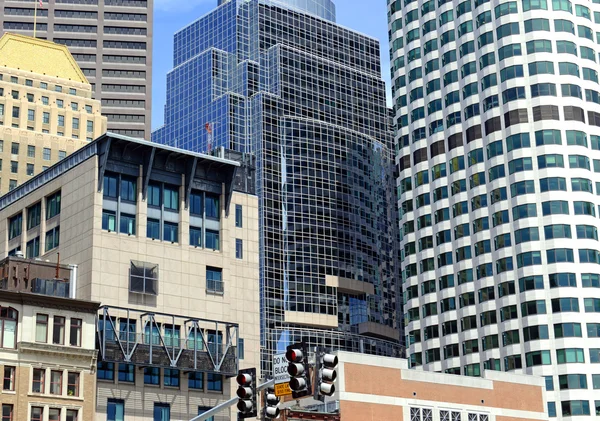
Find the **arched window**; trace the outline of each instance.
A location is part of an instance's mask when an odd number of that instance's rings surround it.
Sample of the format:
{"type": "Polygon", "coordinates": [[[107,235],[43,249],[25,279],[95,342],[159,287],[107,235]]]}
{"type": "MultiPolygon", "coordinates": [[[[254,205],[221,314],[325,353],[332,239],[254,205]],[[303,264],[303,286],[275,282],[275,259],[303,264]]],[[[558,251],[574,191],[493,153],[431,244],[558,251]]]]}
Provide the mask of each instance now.
{"type": "Polygon", "coordinates": [[[15,309],[8,307],[0,307],[0,348],[16,348],[16,339],[17,327],[18,313],[15,309]]]}

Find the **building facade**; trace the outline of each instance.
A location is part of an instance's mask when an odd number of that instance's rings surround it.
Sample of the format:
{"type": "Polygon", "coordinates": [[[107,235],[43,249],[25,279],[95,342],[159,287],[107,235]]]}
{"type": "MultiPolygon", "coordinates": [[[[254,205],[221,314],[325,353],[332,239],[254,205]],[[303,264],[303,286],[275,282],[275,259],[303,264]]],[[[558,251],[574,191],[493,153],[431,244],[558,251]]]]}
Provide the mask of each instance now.
{"type": "Polygon", "coordinates": [[[174,69],[168,74],[165,125],[153,133],[153,141],[199,151],[221,146],[255,154],[257,161],[257,192],[259,197],[261,280],[261,339],[263,370],[269,370],[273,353],[285,351],[285,345],[304,338],[309,344],[383,355],[400,355],[399,288],[396,261],[396,220],[393,161],[384,83],[380,78],[379,45],[376,40],[336,25],[334,4],[327,0],[303,1],[221,1],[218,8],[176,33],[174,43],[174,69]]]}
{"type": "MultiPolygon", "coordinates": [[[[58,0],[54,1],[42,1],[42,5],[37,8],[37,24],[36,37],[49,40],[67,46],[91,84],[94,98],[101,102],[103,115],[107,117],[109,131],[138,138],[146,139],[150,137],[152,61],[152,42],[153,0],[58,0]]],[[[34,2],[20,0],[1,0],[0,5],[0,35],[9,32],[30,36],[34,36],[34,2]]]]}
{"type": "Polygon", "coordinates": [[[600,8],[595,2],[547,1],[388,1],[388,9],[395,108],[399,198],[406,339],[412,367],[478,377],[485,369],[531,373],[545,377],[549,417],[591,419],[600,412],[598,393],[600,386],[600,282],[598,230],[600,179],[600,96],[597,36],[600,8]]]}
{"type": "Polygon", "coordinates": [[[0,193],[5,193],[20,185],[97,137],[106,131],[106,118],[100,114],[100,101],[92,99],[91,86],[66,47],[52,42],[14,34],[5,34],[0,40],[0,65],[2,69],[0,75],[0,193]]]}
{"type": "MultiPolygon", "coordinates": [[[[39,243],[40,258],[77,265],[76,296],[101,302],[97,320],[98,376],[96,420],[102,421],[190,419],[232,396],[238,367],[255,367],[259,364],[258,206],[250,162],[241,154],[227,155],[238,160],[193,153],[122,136],[109,134],[101,137],[0,199],[0,253],[10,253],[20,245],[39,243]],[[27,219],[19,236],[10,228],[27,219]]],[[[214,420],[223,421],[230,419],[230,412],[224,412],[214,420]]]]}
{"type": "Polygon", "coordinates": [[[72,268],[56,263],[48,263],[12,257],[0,261],[2,276],[0,283],[0,372],[3,380],[0,395],[1,416],[3,420],[94,421],[96,395],[96,320],[99,303],[69,298],[68,287],[73,280],[71,276],[72,268]]]}
{"type": "MultiPolygon", "coordinates": [[[[486,371],[482,379],[455,376],[409,369],[408,360],[377,357],[355,353],[339,352],[338,357],[336,392],[331,399],[337,402],[337,412],[344,421],[378,420],[383,421],[401,420],[420,421],[455,421],[459,420],[480,421],[547,420],[546,405],[544,397],[544,380],[539,377],[486,371]]],[[[308,419],[333,419],[323,417],[297,416],[289,416],[287,420],[308,419]]]]}

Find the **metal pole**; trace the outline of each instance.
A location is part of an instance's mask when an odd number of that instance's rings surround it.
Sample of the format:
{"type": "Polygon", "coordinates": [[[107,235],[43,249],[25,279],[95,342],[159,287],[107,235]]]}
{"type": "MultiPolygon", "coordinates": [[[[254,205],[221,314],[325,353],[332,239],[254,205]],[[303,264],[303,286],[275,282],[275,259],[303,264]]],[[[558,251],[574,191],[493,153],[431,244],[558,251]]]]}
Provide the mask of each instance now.
{"type": "MultiPolygon", "coordinates": [[[[189,421],[205,421],[212,416],[218,413],[227,408],[232,406],[238,402],[238,398],[235,397],[212,408],[206,412],[195,417],[189,421]]],[[[256,387],[257,392],[272,386],[275,384],[274,378],[256,387]]]]}
{"type": "MultiPolygon", "coordinates": [[[[37,11],[38,1],[40,0],[34,0],[35,7],[34,8],[34,22],[33,37],[36,38],[37,15],[37,11]]],[[[58,269],[57,270],[58,272],[58,269]]]]}

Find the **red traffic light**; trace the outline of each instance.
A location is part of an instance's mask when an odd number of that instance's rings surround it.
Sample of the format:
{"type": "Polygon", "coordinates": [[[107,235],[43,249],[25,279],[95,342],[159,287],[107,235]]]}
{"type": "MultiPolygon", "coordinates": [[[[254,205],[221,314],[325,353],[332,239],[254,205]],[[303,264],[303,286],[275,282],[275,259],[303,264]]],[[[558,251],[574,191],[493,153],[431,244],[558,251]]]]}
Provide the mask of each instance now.
{"type": "Polygon", "coordinates": [[[238,374],[237,379],[236,377],[237,383],[241,386],[246,386],[252,383],[252,377],[250,374],[246,373],[240,373],[242,374],[238,374]]]}
{"type": "Polygon", "coordinates": [[[302,351],[299,349],[289,349],[286,353],[286,359],[290,362],[300,362],[302,361],[304,356],[303,355],[302,351]]]}

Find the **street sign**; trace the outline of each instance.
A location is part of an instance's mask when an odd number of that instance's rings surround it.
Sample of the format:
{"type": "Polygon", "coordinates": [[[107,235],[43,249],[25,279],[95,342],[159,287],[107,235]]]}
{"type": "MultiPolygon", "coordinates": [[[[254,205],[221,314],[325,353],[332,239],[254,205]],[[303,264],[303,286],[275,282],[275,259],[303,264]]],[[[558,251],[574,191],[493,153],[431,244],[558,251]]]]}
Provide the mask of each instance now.
{"type": "Polygon", "coordinates": [[[287,370],[288,366],[288,362],[285,356],[285,352],[281,354],[274,355],[273,360],[273,377],[275,381],[275,384],[286,383],[290,382],[290,377],[287,370]]]}
{"type": "Polygon", "coordinates": [[[274,384],[275,395],[278,397],[290,395],[292,394],[292,391],[289,386],[289,383],[284,383],[274,384]]]}

